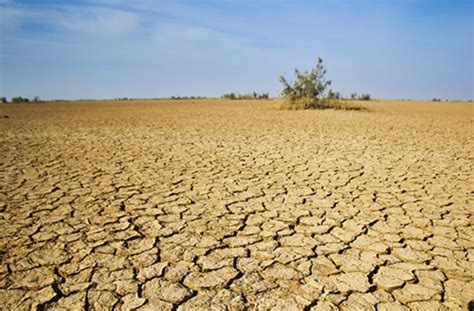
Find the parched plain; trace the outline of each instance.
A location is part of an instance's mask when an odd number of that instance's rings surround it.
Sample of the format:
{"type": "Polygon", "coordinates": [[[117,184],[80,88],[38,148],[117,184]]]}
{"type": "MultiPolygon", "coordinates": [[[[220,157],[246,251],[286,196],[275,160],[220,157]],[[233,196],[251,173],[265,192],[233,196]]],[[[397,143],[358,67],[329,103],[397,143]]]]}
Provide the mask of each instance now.
{"type": "Polygon", "coordinates": [[[218,100],[89,102],[9,105],[0,106],[0,310],[44,309],[191,310],[332,310],[435,310],[472,308],[474,296],[473,161],[473,133],[474,105],[464,103],[397,102],[393,101],[362,103],[369,111],[280,111],[272,108],[273,101],[224,101],[218,100]]]}

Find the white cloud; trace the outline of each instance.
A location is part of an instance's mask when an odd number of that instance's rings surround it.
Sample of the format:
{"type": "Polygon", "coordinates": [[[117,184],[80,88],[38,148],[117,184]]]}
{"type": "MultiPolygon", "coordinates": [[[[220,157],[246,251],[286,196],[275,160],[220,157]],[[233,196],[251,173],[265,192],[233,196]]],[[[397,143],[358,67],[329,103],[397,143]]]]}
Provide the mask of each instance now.
{"type": "Polygon", "coordinates": [[[90,34],[111,35],[122,34],[134,31],[138,26],[140,20],[137,14],[116,9],[90,6],[60,6],[44,8],[38,6],[18,5],[7,2],[0,2],[0,4],[5,4],[1,10],[1,17],[0,26],[3,31],[12,30],[20,27],[23,23],[30,22],[46,25],[50,25],[61,30],[65,30],[90,34]]]}
{"type": "Polygon", "coordinates": [[[65,10],[60,14],[56,14],[56,22],[62,27],[69,30],[88,33],[108,35],[121,34],[132,32],[137,28],[139,21],[139,17],[135,14],[118,10],[105,8],[87,8],[80,10],[65,10]]]}
{"type": "MultiPolygon", "coordinates": [[[[155,61],[158,54],[162,55],[177,54],[185,58],[191,55],[211,55],[216,51],[226,54],[241,53],[258,49],[248,35],[222,26],[222,15],[219,22],[215,23],[219,16],[216,11],[190,6],[182,6],[175,3],[152,2],[141,0],[126,3],[121,0],[93,0],[84,2],[80,5],[65,4],[44,6],[15,4],[2,7],[9,17],[9,27],[4,37],[10,41],[43,42],[48,46],[62,46],[68,54],[80,55],[87,58],[109,58],[112,50],[114,57],[144,59],[155,61]],[[33,25],[44,25],[49,32],[29,32],[21,29],[24,22],[33,25]],[[203,21],[208,17],[211,22],[203,21]]],[[[3,19],[0,26],[4,30],[3,19]]]]}
{"type": "Polygon", "coordinates": [[[185,37],[194,36],[201,37],[222,35],[220,36],[235,36],[236,32],[240,38],[246,37],[251,38],[260,31],[253,26],[247,23],[248,19],[232,12],[223,9],[209,3],[202,3],[198,4],[191,2],[152,0],[94,0],[104,5],[113,5],[135,11],[157,16],[151,23],[156,29],[152,31],[154,40],[157,39],[156,33],[162,31],[165,33],[178,31],[184,31],[184,34],[177,33],[177,37],[185,37]],[[166,27],[161,25],[167,23],[166,27]]]}
{"type": "Polygon", "coordinates": [[[152,39],[157,42],[166,43],[195,43],[208,41],[212,41],[216,43],[225,39],[225,35],[212,29],[199,26],[191,26],[175,24],[169,24],[165,25],[157,26],[152,33],[152,39]]]}

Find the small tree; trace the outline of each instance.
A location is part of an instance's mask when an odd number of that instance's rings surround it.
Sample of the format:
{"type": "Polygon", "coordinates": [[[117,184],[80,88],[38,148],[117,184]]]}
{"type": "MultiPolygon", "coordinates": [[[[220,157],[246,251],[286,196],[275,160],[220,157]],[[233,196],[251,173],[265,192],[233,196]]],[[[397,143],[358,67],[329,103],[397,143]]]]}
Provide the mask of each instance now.
{"type": "Polygon", "coordinates": [[[18,103],[29,102],[29,99],[28,98],[24,98],[20,96],[16,97],[14,97],[11,99],[13,103],[18,103]]]}
{"type": "Polygon", "coordinates": [[[369,101],[371,100],[371,98],[370,94],[362,94],[359,98],[360,100],[369,101]]]}
{"type": "Polygon", "coordinates": [[[8,101],[6,97],[0,97],[0,99],[1,103],[5,103],[3,104],[8,103],[8,101]]]}
{"type": "Polygon", "coordinates": [[[325,79],[326,70],[322,63],[323,63],[322,59],[318,58],[316,65],[312,70],[301,73],[298,69],[295,69],[295,75],[296,79],[291,85],[284,76],[280,76],[280,81],[284,87],[281,93],[285,102],[288,104],[289,108],[298,109],[298,108],[309,109],[323,109],[329,107],[325,100],[327,88],[331,85],[331,81],[325,79]]]}
{"type": "Polygon", "coordinates": [[[331,88],[328,93],[328,99],[341,99],[341,96],[339,92],[333,92],[331,88]]]}
{"type": "Polygon", "coordinates": [[[357,98],[357,93],[351,93],[350,96],[351,100],[356,100],[357,98]]]}

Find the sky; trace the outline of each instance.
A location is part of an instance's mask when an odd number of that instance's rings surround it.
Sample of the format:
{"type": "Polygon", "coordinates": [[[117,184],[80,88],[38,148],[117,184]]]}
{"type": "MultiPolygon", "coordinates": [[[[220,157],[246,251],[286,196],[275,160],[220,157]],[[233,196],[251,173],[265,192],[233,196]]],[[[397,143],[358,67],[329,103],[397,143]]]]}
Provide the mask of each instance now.
{"type": "Polygon", "coordinates": [[[368,93],[380,99],[474,99],[474,0],[231,0],[94,0],[0,0],[0,96],[39,97],[43,99],[99,99],[125,97],[144,98],[179,96],[200,96],[217,97],[229,92],[244,93],[267,92],[276,97],[282,88],[277,78],[282,74],[291,79],[294,68],[311,69],[319,56],[323,59],[333,89],[348,97],[350,93],[368,93]]]}

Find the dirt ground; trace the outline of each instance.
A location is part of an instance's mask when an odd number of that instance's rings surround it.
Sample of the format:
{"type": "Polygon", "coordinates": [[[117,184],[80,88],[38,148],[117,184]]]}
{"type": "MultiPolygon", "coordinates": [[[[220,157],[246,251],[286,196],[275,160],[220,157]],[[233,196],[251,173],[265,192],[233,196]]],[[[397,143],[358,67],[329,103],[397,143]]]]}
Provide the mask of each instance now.
{"type": "Polygon", "coordinates": [[[371,111],[280,111],[272,109],[273,102],[208,100],[161,101],[91,102],[10,105],[0,106],[0,310],[48,309],[191,310],[334,310],[422,310],[467,309],[474,304],[473,153],[474,105],[465,103],[373,102],[363,104],[371,111]]]}

